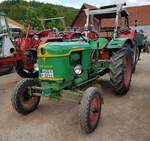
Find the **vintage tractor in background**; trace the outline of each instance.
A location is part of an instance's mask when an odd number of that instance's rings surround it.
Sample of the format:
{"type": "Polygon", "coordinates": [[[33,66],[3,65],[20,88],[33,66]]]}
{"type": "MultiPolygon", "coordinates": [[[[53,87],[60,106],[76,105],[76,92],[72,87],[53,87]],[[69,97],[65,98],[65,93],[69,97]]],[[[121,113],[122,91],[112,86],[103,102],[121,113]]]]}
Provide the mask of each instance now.
{"type": "Polygon", "coordinates": [[[22,52],[21,59],[17,59],[16,64],[16,72],[22,77],[27,78],[31,78],[38,77],[38,70],[36,62],[37,58],[37,47],[42,44],[49,42],[60,41],[62,41],[63,37],[62,36],[56,28],[49,30],[45,28],[46,23],[45,22],[56,20],[61,22],[65,29],[65,24],[64,17],[54,17],[56,18],[39,19],[41,22],[42,27],[43,25],[43,30],[41,31],[36,31],[36,32],[31,30],[29,26],[28,31],[27,29],[26,33],[25,37],[22,37],[18,38],[17,43],[18,46],[21,51],[19,52],[22,52]]]}
{"type": "Polygon", "coordinates": [[[92,81],[109,72],[111,85],[114,91],[118,95],[125,95],[129,91],[130,85],[133,70],[136,64],[136,45],[134,41],[135,39],[135,31],[130,29],[128,25],[128,14],[123,8],[124,4],[120,4],[118,5],[112,5],[93,10],[86,9],[85,11],[87,18],[85,31],[81,33],[79,38],[73,39],[64,39],[63,42],[50,42],[42,45],[38,47],[37,54],[37,60],[39,71],[39,75],[38,79],[29,78],[21,80],[17,85],[13,92],[11,96],[11,101],[14,109],[19,113],[25,115],[30,113],[34,111],[37,107],[40,101],[41,96],[45,96],[49,97],[53,99],[69,99],[73,97],[77,99],[80,104],[80,109],[79,113],[80,121],[81,128],[87,133],[94,131],[98,124],[99,120],[101,117],[101,111],[103,100],[101,93],[99,88],[94,86],[91,87],[87,84],[92,84],[92,81]],[[102,20],[102,18],[107,18],[105,19],[114,18],[115,20],[115,28],[101,28],[101,33],[97,33],[90,28],[92,17],[98,20],[102,20]],[[125,18],[125,29],[118,25],[121,20],[122,22],[121,18],[125,18]]]}
{"type": "Polygon", "coordinates": [[[12,56],[13,58],[15,52],[15,48],[12,42],[12,34],[11,34],[9,29],[8,26],[7,22],[4,21],[6,21],[5,14],[1,12],[0,13],[0,72],[1,74],[6,73],[12,72],[11,71],[13,68],[13,64],[11,63],[7,63],[5,59],[4,61],[3,58],[7,58],[12,59],[12,56]]]}
{"type": "Polygon", "coordinates": [[[18,37],[14,36],[12,36],[12,33],[9,27],[4,13],[0,13],[0,68],[2,68],[9,65],[12,67],[12,65],[14,65],[17,73],[22,77],[26,77],[31,78],[29,77],[35,78],[33,77],[38,77],[38,71],[36,66],[37,54],[37,47],[42,44],[49,42],[58,41],[62,41],[62,37],[58,34],[54,32],[48,30],[38,31],[32,31],[29,27],[27,31],[18,37]]]}
{"type": "Polygon", "coordinates": [[[15,64],[16,71],[21,77],[28,78],[33,77],[31,78],[38,77],[38,69],[36,65],[37,55],[37,49],[39,45],[49,42],[60,41],[62,41],[62,37],[58,34],[55,33],[48,30],[44,30],[39,32],[35,32],[29,29],[28,29],[25,37],[18,38],[17,40],[18,50],[19,48],[18,52],[20,52],[21,60],[19,57],[16,61],[16,66],[15,64]]]}

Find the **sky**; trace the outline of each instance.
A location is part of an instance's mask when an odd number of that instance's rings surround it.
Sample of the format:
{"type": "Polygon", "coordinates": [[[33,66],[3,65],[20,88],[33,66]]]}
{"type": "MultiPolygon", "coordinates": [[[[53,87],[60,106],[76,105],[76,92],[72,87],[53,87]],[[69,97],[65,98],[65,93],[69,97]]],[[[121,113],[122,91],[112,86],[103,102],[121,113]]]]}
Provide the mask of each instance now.
{"type": "MultiPolygon", "coordinates": [[[[77,8],[79,9],[82,5],[84,3],[89,3],[87,4],[96,5],[94,6],[99,7],[105,5],[117,3],[121,3],[126,2],[128,7],[129,6],[144,5],[149,4],[150,6],[150,0],[35,0],[38,1],[46,3],[50,3],[54,4],[67,6],[77,8]]],[[[4,1],[5,0],[0,0],[0,2],[4,1]]],[[[25,1],[29,1],[31,0],[27,0],[25,1]]]]}

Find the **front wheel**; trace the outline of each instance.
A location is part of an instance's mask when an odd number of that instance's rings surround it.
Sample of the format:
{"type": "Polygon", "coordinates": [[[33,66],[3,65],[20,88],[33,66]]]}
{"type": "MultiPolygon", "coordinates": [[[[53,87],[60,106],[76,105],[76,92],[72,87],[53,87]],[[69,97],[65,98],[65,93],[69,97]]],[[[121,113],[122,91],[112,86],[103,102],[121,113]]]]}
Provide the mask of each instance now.
{"type": "Polygon", "coordinates": [[[86,133],[90,133],[94,131],[96,128],[98,124],[99,120],[101,116],[101,109],[103,101],[102,97],[99,91],[96,87],[91,87],[89,88],[85,91],[81,102],[80,109],[80,114],[79,112],[80,118],[80,123],[81,127],[86,133]]]}
{"type": "Polygon", "coordinates": [[[25,115],[30,113],[34,111],[37,107],[40,101],[40,97],[38,96],[33,96],[30,94],[29,93],[29,88],[32,86],[39,86],[39,82],[35,79],[24,79],[18,83],[13,92],[11,96],[11,102],[14,109],[19,113],[25,115]]]}

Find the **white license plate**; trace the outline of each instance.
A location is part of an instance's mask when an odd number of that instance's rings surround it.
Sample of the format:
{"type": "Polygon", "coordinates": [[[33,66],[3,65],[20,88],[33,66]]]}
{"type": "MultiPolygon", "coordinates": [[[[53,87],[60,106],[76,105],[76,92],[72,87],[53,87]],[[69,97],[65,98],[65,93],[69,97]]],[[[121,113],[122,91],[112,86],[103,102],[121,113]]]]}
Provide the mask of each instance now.
{"type": "Polygon", "coordinates": [[[53,78],[54,77],[53,72],[53,70],[47,69],[42,69],[41,76],[41,78],[53,78]]]}

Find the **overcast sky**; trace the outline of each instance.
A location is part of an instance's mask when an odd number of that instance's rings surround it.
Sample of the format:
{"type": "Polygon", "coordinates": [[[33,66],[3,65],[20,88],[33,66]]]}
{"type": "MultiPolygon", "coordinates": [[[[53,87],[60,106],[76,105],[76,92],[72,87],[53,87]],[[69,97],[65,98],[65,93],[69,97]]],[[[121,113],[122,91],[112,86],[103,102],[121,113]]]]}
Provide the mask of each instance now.
{"type": "MultiPolygon", "coordinates": [[[[119,3],[127,2],[127,5],[130,6],[143,5],[150,4],[150,0],[35,0],[38,1],[46,3],[51,3],[60,5],[69,6],[71,7],[80,8],[81,6],[84,2],[90,4],[94,5],[98,7],[100,7],[102,5],[106,5],[110,4],[119,3]]],[[[0,0],[0,2],[1,2],[5,0],[0,0]]],[[[31,0],[27,0],[25,1],[29,1],[31,0]]]]}

